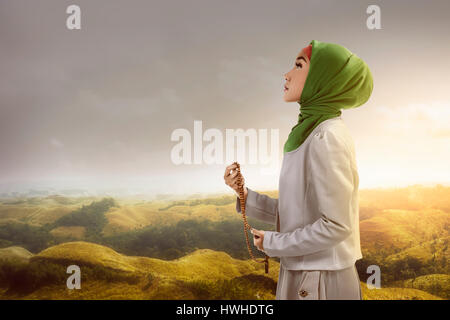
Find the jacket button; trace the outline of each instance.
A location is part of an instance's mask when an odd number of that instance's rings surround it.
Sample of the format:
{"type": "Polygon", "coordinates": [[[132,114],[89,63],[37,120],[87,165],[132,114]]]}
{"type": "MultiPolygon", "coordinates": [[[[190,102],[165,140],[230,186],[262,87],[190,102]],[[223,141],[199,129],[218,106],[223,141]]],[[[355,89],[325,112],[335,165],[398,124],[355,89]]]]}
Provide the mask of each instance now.
{"type": "Polygon", "coordinates": [[[301,290],[300,292],[299,290],[299,295],[302,297],[306,297],[308,294],[309,293],[305,290],[301,290]]]}

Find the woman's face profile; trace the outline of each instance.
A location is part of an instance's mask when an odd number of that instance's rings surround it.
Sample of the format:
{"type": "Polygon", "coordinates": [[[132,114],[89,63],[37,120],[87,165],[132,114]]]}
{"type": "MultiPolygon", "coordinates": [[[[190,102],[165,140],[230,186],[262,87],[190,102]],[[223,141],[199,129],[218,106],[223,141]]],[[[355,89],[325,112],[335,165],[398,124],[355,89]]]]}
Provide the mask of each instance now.
{"type": "Polygon", "coordinates": [[[303,89],[309,70],[310,62],[308,57],[306,53],[302,50],[298,55],[291,70],[284,75],[286,81],[284,89],[284,94],[283,98],[285,102],[294,102],[299,101],[302,93],[303,89]]]}

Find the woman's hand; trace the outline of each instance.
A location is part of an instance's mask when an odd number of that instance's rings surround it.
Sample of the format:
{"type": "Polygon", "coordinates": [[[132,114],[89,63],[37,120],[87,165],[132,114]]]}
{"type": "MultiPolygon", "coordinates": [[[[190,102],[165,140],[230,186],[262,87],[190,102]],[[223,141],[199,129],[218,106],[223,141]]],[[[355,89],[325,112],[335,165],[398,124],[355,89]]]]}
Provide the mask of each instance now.
{"type": "MultiPolygon", "coordinates": [[[[238,174],[237,170],[234,170],[238,167],[234,163],[228,166],[227,165],[224,176],[225,184],[229,186],[234,190],[238,197],[239,197],[239,188],[237,182],[238,178],[237,174],[238,174]]],[[[244,186],[244,199],[246,199],[248,191],[244,186]]],[[[245,184],[245,180],[243,176],[242,177],[242,181],[243,187],[245,184]]]]}
{"type": "Polygon", "coordinates": [[[263,245],[264,237],[264,233],[266,233],[262,230],[258,230],[253,228],[252,227],[251,232],[254,236],[254,244],[260,251],[264,251],[263,245]]]}

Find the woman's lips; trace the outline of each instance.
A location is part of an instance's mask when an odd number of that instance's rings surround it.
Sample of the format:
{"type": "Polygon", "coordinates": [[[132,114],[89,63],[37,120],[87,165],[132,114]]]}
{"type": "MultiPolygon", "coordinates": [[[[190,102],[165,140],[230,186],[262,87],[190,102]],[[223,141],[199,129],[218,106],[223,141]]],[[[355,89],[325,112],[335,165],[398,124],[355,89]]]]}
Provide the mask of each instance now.
{"type": "Polygon", "coordinates": [[[285,85],[284,88],[284,92],[288,91],[288,89],[285,85]]]}

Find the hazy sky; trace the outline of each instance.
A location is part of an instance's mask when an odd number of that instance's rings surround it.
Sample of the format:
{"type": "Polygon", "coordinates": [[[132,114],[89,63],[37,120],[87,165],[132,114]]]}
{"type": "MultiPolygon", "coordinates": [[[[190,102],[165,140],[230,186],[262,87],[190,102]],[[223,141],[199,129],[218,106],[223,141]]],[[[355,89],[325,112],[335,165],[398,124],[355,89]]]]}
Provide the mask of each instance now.
{"type": "Polygon", "coordinates": [[[252,189],[277,189],[283,145],[292,127],[297,123],[299,103],[285,103],[282,99],[283,75],[291,68],[297,53],[313,39],[341,44],[365,60],[374,75],[374,90],[369,102],[356,109],[344,110],[342,116],[354,138],[361,188],[398,186],[419,183],[450,183],[450,139],[450,42],[449,1],[214,1],[109,1],[45,1],[1,0],[0,8],[0,191],[13,191],[24,186],[36,188],[48,186],[91,189],[110,188],[151,192],[188,192],[231,191],[223,182],[223,173],[228,163],[209,165],[204,163],[175,165],[171,159],[171,150],[178,143],[170,140],[173,130],[184,128],[194,134],[194,120],[202,120],[203,130],[214,128],[225,134],[226,129],[279,129],[278,171],[270,175],[261,175],[261,164],[251,165],[242,162],[246,183],[252,189]],[[81,30],[68,30],[66,9],[71,3],[81,6],[81,30]],[[372,3],[381,7],[381,30],[368,30],[366,9],[372,3]]]}

